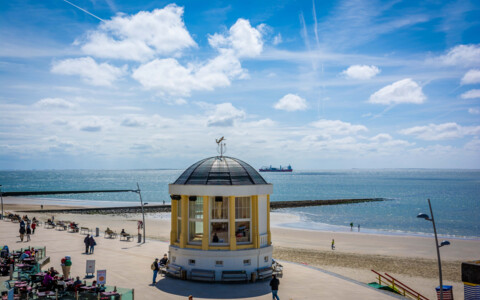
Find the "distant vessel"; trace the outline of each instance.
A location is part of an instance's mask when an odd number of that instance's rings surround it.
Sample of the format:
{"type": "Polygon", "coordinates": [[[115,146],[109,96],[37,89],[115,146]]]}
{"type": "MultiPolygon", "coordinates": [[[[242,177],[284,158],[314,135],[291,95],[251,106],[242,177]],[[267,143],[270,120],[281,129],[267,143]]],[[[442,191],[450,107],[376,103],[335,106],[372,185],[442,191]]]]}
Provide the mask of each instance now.
{"type": "Polygon", "coordinates": [[[271,167],[273,166],[267,167],[265,166],[259,169],[260,172],[292,172],[293,170],[291,166],[292,165],[288,165],[288,167],[284,168],[283,169],[281,165],[280,168],[271,167]]]}

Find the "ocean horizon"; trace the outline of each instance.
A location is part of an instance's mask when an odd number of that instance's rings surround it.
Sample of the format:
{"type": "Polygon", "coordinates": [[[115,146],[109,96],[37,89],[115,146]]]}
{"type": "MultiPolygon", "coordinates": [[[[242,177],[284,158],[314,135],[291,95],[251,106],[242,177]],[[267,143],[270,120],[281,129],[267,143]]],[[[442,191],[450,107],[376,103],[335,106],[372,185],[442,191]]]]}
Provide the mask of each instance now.
{"type": "MultiPolygon", "coordinates": [[[[415,218],[419,212],[430,214],[427,199],[431,200],[438,233],[446,237],[474,239],[480,239],[480,169],[408,169],[350,169],[328,170],[296,170],[291,173],[260,173],[268,182],[273,184],[274,192],[271,196],[271,201],[343,199],[358,198],[385,198],[385,201],[342,205],[305,207],[276,210],[276,212],[295,215],[294,222],[287,222],[278,225],[293,228],[315,230],[342,231],[350,231],[349,223],[354,222],[354,231],[358,230],[358,224],[362,233],[429,236],[433,234],[431,223],[415,218]]],[[[3,192],[26,191],[123,189],[136,189],[137,181],[140,186],[144,202],[155,203],[170,203],[168,184],[174,182],[184,169],[151,169],[121,170],[0,170],[0,182],[3,192]]],[[[96,193],[88,194],[28,196],[45,204],[104,206],[139,205],[138,195],[134,193],[96,193]]]]}

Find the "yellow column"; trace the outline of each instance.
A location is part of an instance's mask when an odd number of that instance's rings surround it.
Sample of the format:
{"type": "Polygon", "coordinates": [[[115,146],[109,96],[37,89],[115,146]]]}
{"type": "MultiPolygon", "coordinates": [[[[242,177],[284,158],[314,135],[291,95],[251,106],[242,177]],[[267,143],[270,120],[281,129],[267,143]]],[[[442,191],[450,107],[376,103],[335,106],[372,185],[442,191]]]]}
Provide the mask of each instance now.
{"type": "Polygon", "coordinates": [[[181,199],[181,219],[182,217],[181,224],[181,229],[180,244],[180,248],[185,248],[188,240],[188,205],[189,199],[188,201],[188,196],[182,194],[181,199]]]}
{"type": "Polygon", "coordinates": [[[230,246],[230,250],[235,250],[237,249],[235,231],[235,196],[230,196],[229,199],[229,226],[230,246]]]}
{"type": "Polygon", "coordinates": [[[208,250],[209,244],[209,203],[210,201],[209,196],[203,196],[203,231],[202,246],[202,250],[208,250]]]}
{"type": "Polygon", "coordinates": [[[271,245],[271,239],[270,222],[270,195],[267,195],[267,238],[268,236],[267,244],[270,245],[271,245]]]}
{"type": "Polygon", "coordinates": [[[175,200],[171,200],[171,229],[170,244],[173,245],[177,240],[177,201],[175,200]]]}
{"type": "Polygon", "coordinates": [[[252,236],[254,248],[259,248],[258,223],[258,196],[253,194],[252,199],[252,223],[253,227],[252,236]]]}

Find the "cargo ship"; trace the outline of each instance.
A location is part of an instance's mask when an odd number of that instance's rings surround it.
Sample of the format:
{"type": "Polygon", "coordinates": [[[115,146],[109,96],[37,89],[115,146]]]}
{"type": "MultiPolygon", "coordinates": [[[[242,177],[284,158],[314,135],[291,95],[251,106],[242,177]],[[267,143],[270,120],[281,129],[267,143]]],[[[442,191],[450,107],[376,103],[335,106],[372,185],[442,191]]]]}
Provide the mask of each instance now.
{"type": "Polygon", "coordinates": [[[259,169],[260,172],[292,172],[293,170],[291,166],[292,165],[288,165],[288,167],[284,168],[281,165],[279,169],[271,166],[269,167],[267,167],[265,166],[259,169]]]}

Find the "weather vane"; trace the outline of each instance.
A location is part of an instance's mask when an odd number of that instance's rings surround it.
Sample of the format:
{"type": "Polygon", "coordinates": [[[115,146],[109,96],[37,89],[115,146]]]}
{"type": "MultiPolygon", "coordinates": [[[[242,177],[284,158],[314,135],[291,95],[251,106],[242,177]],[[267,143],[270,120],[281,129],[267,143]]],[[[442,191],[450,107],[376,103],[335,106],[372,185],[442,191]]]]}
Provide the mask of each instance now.
{"type": "Polygon", "coordinates": [[[224,156],[223,155],[226,151],[226,143],[221,143],[226,140],[223,136],[219,139],[216,139],[217,147],[217,151],[220,155],[220,158],[224,156]]]}

